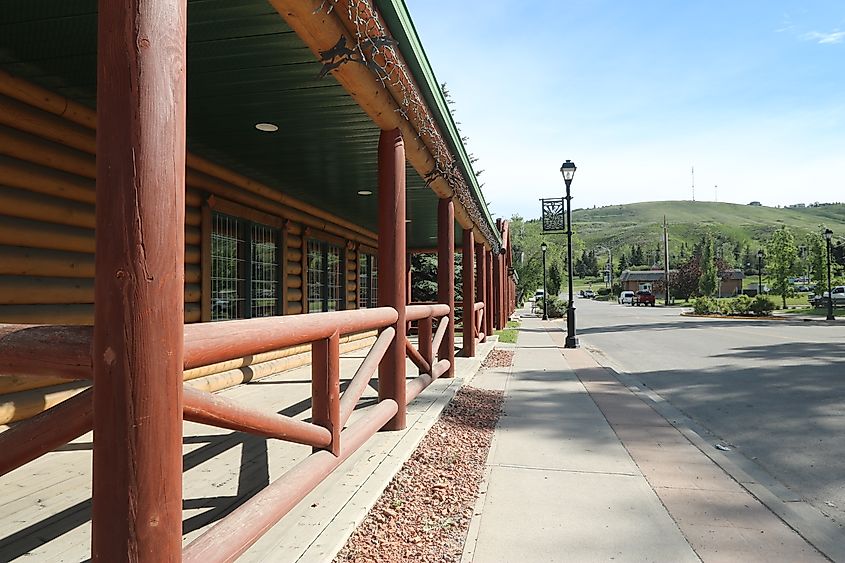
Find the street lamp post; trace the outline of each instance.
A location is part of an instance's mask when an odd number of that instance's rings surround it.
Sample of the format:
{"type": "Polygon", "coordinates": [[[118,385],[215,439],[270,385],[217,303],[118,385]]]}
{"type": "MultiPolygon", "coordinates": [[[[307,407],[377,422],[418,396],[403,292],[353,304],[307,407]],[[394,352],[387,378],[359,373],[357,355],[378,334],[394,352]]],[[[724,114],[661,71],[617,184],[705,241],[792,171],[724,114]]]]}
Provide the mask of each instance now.
{"type": "Polygon", "coordinates": [[[543,311],[542,320],[548,320],[547,308],[548,298],[547,292],[546,269],[546,257],[547,245],[544,241],[541,245],[542,256],[543,274],[543,311]]]}
{"type": "Polygon", "coordinates": [[[826,319],[829,320],[835,320],[833,309],[833,301],[831,275],[831,241],[833,234],[832,229],[826,228],[823,234],[826,241],[827,257],[827,270],[828,292],[828,313],[826,319]]]}
{"type": "Polygon", "coordinates": [[[606,268],[605,267],[606,275],[605,281],[606,283],[606,288],[609,287],[612,274],[612,252],[610,248],[602,246],[598,246],[597,248],[607,251],[608,255],[608,262],[606,268]]]}
{"type": "Polygon", "coordinates": [[[570,160],[566,160],[562,165],[560,170],[565,182],[566,188],[567,238],[567,260],[568,282],[567,329],[567,335],[565,343],[565,348],[578,348],[578,342],[576,334],[575,313],[574,303],[572,262],[572,243],[571,198],[570,187],[576,168],[575,164],[570,160]]]}
{"type": "Polygon", "coordinates": [[[761,295],[763,293],[762,278],[762,265],[763,253],[762,249],[757,251],[758,267],[758,282],[757,295],[761,295]]]}

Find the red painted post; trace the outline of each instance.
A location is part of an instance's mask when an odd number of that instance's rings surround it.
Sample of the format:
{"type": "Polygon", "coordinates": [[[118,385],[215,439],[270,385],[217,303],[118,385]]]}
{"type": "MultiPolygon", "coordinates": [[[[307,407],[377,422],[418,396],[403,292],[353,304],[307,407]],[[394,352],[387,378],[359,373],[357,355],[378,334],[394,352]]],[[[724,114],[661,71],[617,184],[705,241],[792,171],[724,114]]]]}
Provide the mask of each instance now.
{"type": "MultiPolygon", "coordinates": [[[[411,253],[405,253],[406,261],[406,304],[411,304],[413,300],[412,289],[412,270],[411,253]]],[[[412,325],[411,321],[406,321],[405,334],[411,334],[412,325]]]]}
{"type": "Polygon", "coordinates": [[[452,378],[455,374],[455,333],[454,324],[455,288],[454,223],[454,205],[451,197],[438,200],[438,264],[437,268],[438,302],[449,305],[448,324],[445,336],[438,351],[438,359],[450,361],[450,367],[443,377],[452,378]]]}
{"type": "Polygon", "coordinates": [[[340,434],[341,430],[340,415],[340,392],[339,381],[340,377],[339,358],[339,334],[336,330],[330,337],[312,342],[312,423],[328,429],[331,434],[331,444],[327,449],[337,456],[340,452],[340,434]]]}
{"type": "MultiPolygon", "coordinates": [[[[433,366],[435,364],[432,346],[433,324],[433,320],[431,316],[418,320],[418,349],[423,358],[428,362],[429,366],[433,366]]],[[[419,373],[423,373],[422,369],[419,373]]]]}
{"type": "Polygon", "coordinates": [[[492,254],[493,276],[493,315],[494,327],[500,331],[503,327],[501,322],[503,317],[502,308],[503,301],[502,296],[503,292],[501,270],[502,272],[502,256],[498,253],[492,254]]]}
{"type": "Polygon", "coordinates": [[[462,357],[474,357],[476,344],[476,314],[474,306],[476,301],[475,296],[475,276],[473,270],[473,265],[475,261],[474,252],[475,246],[473,229],[464,229],[462,235],[462,265],[463,271],[462,275],[463,313],[463,334],[462,357]]]}
{"type": "Polygon", "coordinates": [[[492,266],[493,258],[492,251],[485,250],[485,311],[485,334],[492,335],[494,331],[494,323],[493,270],[492,266]]]}
{"type": "Polygon", "coordinates": [[[486,342],[487,334],[485,327],[486,325],[483,319],[487,316],[486,305],[486,287],[485,250],[482,243],[476,243],[475,248],[476,272],[476,294],[475,301],[485,303],[485,310],[482,319],[482,324],[479,331],[485,334],[481,342],[486,342]]]}
{"type": "Polygon", "coordinates": [[[406,303],[409,304],[413,302],[412,295],[412,280],[411,255],[409,252],[406,256],[406,303]]]}
{"type": "Polygon", "coordinates": [[[405,336],[406,283],[407,279],[405,265],[406,251],[405,196],[405,153],[403,140],[398,129],[381,132],[378,149],[378,263],[379,267],[378,304],[382,307],[392,307],[398,312],[398,318],[395,325],[396,335],[379,367],[379,400],[394,399],[398,405],[398,413],[384,426],[385,430],[400,430],[406,427],[406,367],[405,336]]]}
{"type": "Polygon", "coordinates": [[[135,0],[128,2],[98,1],[97,139],[95,325],[93,339],[94,407],[92,561],[179,561],[182,547],[182,417],[184,301],[185,128],[186,0],[135,0]]]}

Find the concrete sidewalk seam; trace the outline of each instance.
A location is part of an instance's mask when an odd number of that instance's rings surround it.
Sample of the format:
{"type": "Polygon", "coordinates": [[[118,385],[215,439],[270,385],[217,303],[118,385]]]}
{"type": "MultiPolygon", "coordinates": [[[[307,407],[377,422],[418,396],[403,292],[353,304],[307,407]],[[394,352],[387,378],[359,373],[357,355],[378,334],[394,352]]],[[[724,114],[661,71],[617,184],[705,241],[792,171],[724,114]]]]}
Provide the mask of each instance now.
{"type": "Polygon", "coordinates": [[[641,477],[638,474],[626,472],[600,471],[577,470],[535,466],[517,464],[499,463],[495,463],[491,464],[484,464],[488,467],[493,467],[517,469],[522,469],[540,471],[562,473],[584,474],[599,475],[607,475],[627,477],[641,477]]]}

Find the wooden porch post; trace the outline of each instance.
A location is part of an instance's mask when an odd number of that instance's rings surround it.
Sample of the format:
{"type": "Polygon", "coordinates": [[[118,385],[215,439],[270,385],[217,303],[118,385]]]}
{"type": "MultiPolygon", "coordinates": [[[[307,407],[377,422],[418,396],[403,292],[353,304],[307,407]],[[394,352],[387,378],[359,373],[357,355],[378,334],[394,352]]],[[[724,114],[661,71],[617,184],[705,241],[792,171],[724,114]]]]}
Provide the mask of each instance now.
{"type": "Polygon", "coordinates": [[[475,248],[476,274],[476,291],[475,302],[485,302],[485,308],[482,319],[482,331],[485,335],[481,342],[486,342],[487,337],[486,326],[486,319],[490,312],[486,308],[486,294],[485,251],[483,243],[476,243],[475,248]]]}
{"type": "Polygon", "coordinates": [[[493,335],[494,329],[494,313],[495,311],[493,293],[493,270],[492,266],[493,258],[492,250],[485,250],[485,306],[487,313],[485,317],[485,333],[489,335],[493,335]]]}
{"type": "Polygon", "coordinates": [[[93,349],[94,407],[92,561],[179,561],[182,545],[182,415],[184,304],[185,130],[186,0],[135,0],[127,2],[98,1],[98,39],[95,320],[93,349]]]}
{"type": "Polygon", "coordinates": [[[398,413],[384,426],[385,430],[400,430],[406,427],[406,366],[405,359],[407,279],[405,262],[406,258],[405,189],[406,184],[404,143],[399,130],[381,131],[378,149],[378,260],[379,269],[378,305],[382,307],[393,307],[399,313],[395,327],[396,335],[379,367],[379,399],[394,399],[398,405],[398,413]]]}
{"type": "Polygon", "coordinates": [[[438,359],[445,359],[450,362],[450,366],[444,377],[449,378],[454,377],[455,351],[455,331],[454,324],[455,320],[454,309],[455,302],[454,229],[454,205],[451,197],[438,200],[438,264],[437,268],[438,302],[448,304],[450,309],[446,334],[441,343],[438,353],[438,359]]]}
{"type": "Polygon", "coordinates": [[[500,331],[502,328],[502,306],[503,302],[502,295],[503,291],[501,274],[502,270],[502,256],[498,253],[492,253],[493,277],[493,300],[494,304],[493,308],[495,313],[494,316],[494,327],[500,331]]]}
{"type": "Polygon", "coordinates": [[[411,258],[411,254],[407,252],[406,257],[406,303],[410,304],[413,300],[412,297],[412,281],[413,283],[412,271],[411,264],[412,266],[411,258]]]}
{"type": "Polygon", "coordinates": [[[463,328],[462,357],[475,357],[476,319],[475,307],[475,281],[473,269],[475,243],[473,229],[464,229],[462,235],[462,277],[463,311],[462,318],[463,328]]]}

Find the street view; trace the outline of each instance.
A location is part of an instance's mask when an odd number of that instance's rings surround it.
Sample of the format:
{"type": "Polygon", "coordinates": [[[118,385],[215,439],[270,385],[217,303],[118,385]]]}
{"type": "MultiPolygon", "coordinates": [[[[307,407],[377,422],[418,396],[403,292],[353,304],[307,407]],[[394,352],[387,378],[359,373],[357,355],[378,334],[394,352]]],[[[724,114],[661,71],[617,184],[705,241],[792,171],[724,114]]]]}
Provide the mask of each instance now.
{"type": "Polygon", "coordinates": [[[477,0],[1,0],[0,5],[0,561],[373,563],[722,562],[845,562],[845,3],[841,0],[535,0],[530,2],[477,0]]]}

